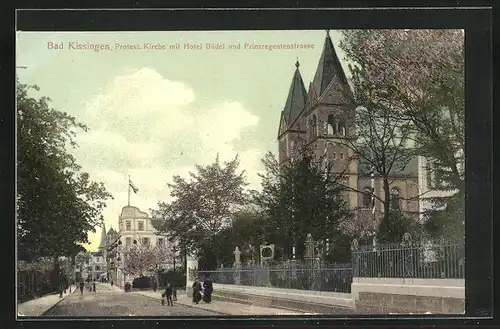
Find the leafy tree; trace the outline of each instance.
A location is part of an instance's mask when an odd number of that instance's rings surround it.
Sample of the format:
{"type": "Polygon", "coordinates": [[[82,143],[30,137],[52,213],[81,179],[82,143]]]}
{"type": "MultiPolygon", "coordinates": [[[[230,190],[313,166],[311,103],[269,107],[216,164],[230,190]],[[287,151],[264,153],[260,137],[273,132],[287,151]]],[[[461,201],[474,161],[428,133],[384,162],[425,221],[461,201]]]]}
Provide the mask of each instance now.
{"type": "Polygon", "coordinates": [[[136,276],[142,276],[147,272],[154,272],[156,275],[163,264],[171,264],[173,259],[173,254],[171,249],[164,245],[158,245],[154,247],[136,244],[126,248],[123,253],[124,263],[123,270],[125,274],[130,274],[136,276]]]}
{"type": "Polygon", "coordinates": [[[464,176],[463,167],[465,150],[464,115],[464,30],[350,30],[343,32],[344,39],[340,46],[353,63],[350,67],[355,81],[362,81],[372,103],[380,104],[393,110],[394,117],[398,120],[404,119],[410,121],[414,132],[412,136],[421,155],[435,159],[446,174],[444,178],[450,185],[450,189],[456,189],[464,196],[464,176]]]}
{"type": "Polygon", "coordinates": [[[313,155],[304,149],[295,159],[286,165],[280,166],[276,158],[269,152],[263,160],[267,172],[262,176],[262,191],[254,194],[256,204],[264,209],[267,216],[266,235],[267,242],[276,244],[282,247],[284,258],[291,258],[292,247],[296,246],[296,256],[301,257],[304,250],[304,245],[307,234],[311,233],[315,240],[324,241],[328,239],[334,239],[341,235],[339,227],[342,222],[350,220],[352,215],[342,195],[345,190],[340,183],[342,176],[332,173],[331,165],[326,165],[326,171],[315,159],[313,155]]]}
{"type": "Polygon", "coordinates": [[[227,267],[233,265],[235,260],[234,253],[235,248],[238,247],[242,253],[241,258],[242,263],[253,260],[258,263],[258,254],[259,246],[266,241],[266,232],[268,224],[261,214],[252,209],[243,209],[234,214],[232,225],[225,227],[219,232],[216,235],[212,241],[212,244],[208,244],[202,248],[202,254],[200,258],[200,269],[212,269],[223,265],[227,267]]]}
{"type": "MultiPolygon", "coordinates": [[[[354,89],[359,102],[377,113],[381,110],[389,125],[401,130],[396,134],[397,140],[404,141],[406,145],[399,149],[392,147],[402,156],[414,154],[424,156],[430,160],[429,173],[439,177],[443,184],[435,189],[457,191],[460,195],[464,196],[464,54],[463,49],[464,35],[462,30],[351,30],[343,32],[344,39],[340,45],[351,62],[350,68],[354,89]],[[408,152],[411,145],[412,151],[408,152]]],[[[389,206],[386,202],[382,229],[389,228],[388,220],[391,215],[389,206]]],[[[432,199],[435,209],[447,202],[447,198],[441,199],[432,199]]],[[[384,195],[388,201],[388,184],[384,181],[384,195]]],[[[375,129],[373,133],[386,132],[386,129],[375,129]]],[[[377,167],[378,172],[384,176],[377,167]]],[[[367,139],[372,142],[377,140],[367,139]]]]}
{"type": "MultiPolygon", "coordinates": [[[[357,131],[356,138],[350,139],[346,139],[342,143],[354,151],[354,158],[351,160],[368,165],[368,170],[359,173],[369,176],[373,170],[375,177],[382,179],[383,192],[383,196],[378,195],[375,192],[374,197],[380,201],[383,207],[384,221],[391,215],[392,211],[391,206],[391,196],[390,189],[393,184],[393,180],[397,175],[402,173],[412,157],[416,155],[414,150],[409,146],[409,139],[411,132],[411,124],[405,120],[399,120],[392,115],[392,109],[380,104],[372,102],[370,98],[365,94],[367,90],[366,82],[358,76],[356,74],[354,80],[356,101],[367,106],[361,106],[356,109],[356,123],[357,131]]],[[[354,190],[359,193],[367,193],[364,191],[354,190]]],[[[346,188],[353,189],[353,188],[346,186],[346,188]]]]}
{"type": "Polygon", "coordinates": [[[428,210],[425,214],[426,220],[424,225],[426,230],[432,238],[439,238],[445,236],[450,239],[455,240],[463,239],[465,236],[465,198],[459,194],[454,195],[454,196],[438,201],[445,209],[435,210],[428,210]]]}
{"type": "Polygon", "coordinates": [[[401,212],[391,212],[390,216],[384,216],[379,226],[379,231],[377,237],[378,242],[383,243],[393,243],[402,241],[403,235],[406,233],[410,233],[413,238],[423,236],[424,232],[421,224],[413,218],[401,212]]]}
{"type": "Polygon", "coordinates": [[[74,139],[78,130],[86,131],[87,127],[66,113],[50,108],[48,98],[44,97],[36,99],[28,95],[28,90],[38,90],[38,88],[17,84],[17,142],[18,147],[17,160],[18,175],[17,180],[17,199],[18,259],[31,260],[41,256],[74,256],[79,250],[78,244],[88,242],[87,237],[89,231],[95,231],[94,227],[102,222],[102,212],[106,200],[112,197],[101,183],[90,181],[88,173],[80,173],[80,167],[67,149],[77,146],[74,139]]]}
{"type": "Polygon", "coordinates": [[[239,162],[238,157],[221,165],[217,155],[215,162],[205,167],[196,165],[197,173],[191,173],[191,180],[187,181],[179,176],[173,176],[173,184],[168,184],[172,191],[170,195],[176,199],[170,203],[160,202],[157,209],[154,213],[156,217],[165,219],[165,226],[160,231],[168,234],[171,240],[176,242],[183,253],[200,252],[202,248],[212,244],[215,236],[224,227],[229,225],[234,218],[233,214],[246,202],[246,196],[244,188],[247,184],[244,171],[238,173],[239,162]]]}

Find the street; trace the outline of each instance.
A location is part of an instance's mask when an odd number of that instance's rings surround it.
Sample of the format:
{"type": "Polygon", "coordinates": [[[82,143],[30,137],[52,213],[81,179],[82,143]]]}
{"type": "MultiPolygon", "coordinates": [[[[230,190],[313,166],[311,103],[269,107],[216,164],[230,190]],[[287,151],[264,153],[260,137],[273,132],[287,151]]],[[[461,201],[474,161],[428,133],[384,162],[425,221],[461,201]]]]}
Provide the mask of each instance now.
{"type": "Polygon", "coordinates": [[[71,294],[53,308],[42,316],[84,317],[113,316],[216,316],[219,314],[196,307],[198,305],[188,306],[183,305],[174,302],[174,306],[161,305],[160,300],[156,300],[152,298],[132,293],[125,293],[116,289],[112,289],[109,285],[103,284],[97,284],[95,293],[87,290],[81,295],[79,290],[71,294]]]}

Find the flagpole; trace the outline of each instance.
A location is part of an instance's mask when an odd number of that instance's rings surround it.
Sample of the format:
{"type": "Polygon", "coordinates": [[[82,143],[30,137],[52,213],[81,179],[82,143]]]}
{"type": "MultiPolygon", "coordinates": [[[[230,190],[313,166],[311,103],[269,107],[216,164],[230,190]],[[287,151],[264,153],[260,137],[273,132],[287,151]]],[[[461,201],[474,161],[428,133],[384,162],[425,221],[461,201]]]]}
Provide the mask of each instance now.
{"type": "Polygon", "coordinates": [[[130,206],[130,187],[131,189],[130,182],[130,174],[128,177],[129,182],[128,183],[128,206],[130,206]]]}

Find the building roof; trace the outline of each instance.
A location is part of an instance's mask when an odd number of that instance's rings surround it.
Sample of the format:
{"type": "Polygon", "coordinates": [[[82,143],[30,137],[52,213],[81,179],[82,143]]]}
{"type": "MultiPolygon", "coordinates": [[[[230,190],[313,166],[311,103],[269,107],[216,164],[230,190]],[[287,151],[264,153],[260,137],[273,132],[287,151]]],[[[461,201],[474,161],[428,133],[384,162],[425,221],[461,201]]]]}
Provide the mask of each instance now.
{"type": "Polygon", "coordinates": [[[318,98],[322,95],[332,80],[336,77],[340,80],[341,84],[350,92],[350,87],[334,47],[328,29],[324,45],[321,55],[313,81],[313,86],[315,93],[318,98]]]}
{"type": "Polygon", "coordinates": [[[306,103],[307,93],[299,69],[300,64],[297,59],[296,65],[295,63],[296,68],[290,87],[289,91],[283,112],[284,118],[289,127],[293,124],[303,109],[306,103]]]}

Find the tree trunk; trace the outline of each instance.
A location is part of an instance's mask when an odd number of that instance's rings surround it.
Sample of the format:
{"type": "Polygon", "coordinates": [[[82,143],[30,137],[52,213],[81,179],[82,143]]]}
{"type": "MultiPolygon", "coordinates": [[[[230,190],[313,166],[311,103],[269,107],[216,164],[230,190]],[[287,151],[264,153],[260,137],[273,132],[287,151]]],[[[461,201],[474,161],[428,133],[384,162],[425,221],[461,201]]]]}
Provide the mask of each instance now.
{"type": "Polygon", "coordinates": [[[383,178],[384,199],[383,205],[384,211],[384,220],[387,220],[390,215],[390,210],[391,212],[390,205],[391,202],[390,197],[390,187],[388,175],[384,175],[383,178]]]}

